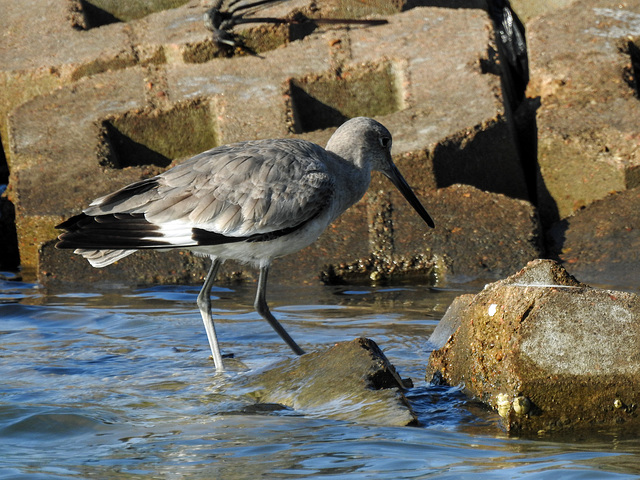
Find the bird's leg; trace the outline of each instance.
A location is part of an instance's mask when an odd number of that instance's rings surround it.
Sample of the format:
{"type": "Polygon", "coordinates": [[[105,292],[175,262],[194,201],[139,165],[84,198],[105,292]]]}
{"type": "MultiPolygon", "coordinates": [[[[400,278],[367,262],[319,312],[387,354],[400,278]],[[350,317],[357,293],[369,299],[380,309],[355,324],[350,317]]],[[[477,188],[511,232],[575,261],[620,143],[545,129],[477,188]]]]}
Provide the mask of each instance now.
{"type": "Polygon", "coordinates": [[[267,264],[266,266],[262,266],[261,265],[256,297],[254,305],[257,311],[263,318],[267,320],[272,327],[297,355],[302,355],[305,353],[290,336],[277,320],[271,313],[266,301],[266,286],[269,268],[267,264]]]}
{"type": "Polygon", "coordinates": [[[218,343],[213,320],[211,313],[211,303],[210,292],[220,266],[222,262],[217,258],[213,256],[211,266],[197,299],[197,303],[203,320],[211,350],[215,366],[217,371],[223,371],[224,369],[221,355],[218,343]]]}

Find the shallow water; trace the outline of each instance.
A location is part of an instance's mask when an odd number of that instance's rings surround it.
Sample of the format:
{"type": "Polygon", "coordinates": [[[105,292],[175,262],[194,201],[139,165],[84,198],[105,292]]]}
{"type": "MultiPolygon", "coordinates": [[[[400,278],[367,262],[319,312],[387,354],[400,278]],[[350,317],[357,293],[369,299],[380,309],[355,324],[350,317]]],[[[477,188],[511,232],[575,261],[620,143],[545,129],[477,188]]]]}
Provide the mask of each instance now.
{"type": "Polygon", "coordinates": [[[209,356],[207,340],[195,303],[199,287],[182,286],[141,288],[104,287],[81,291],[74,289],[47,291],[30,284],[0,280],[0,479],[139,478],[345,478],[496,478],[575,479],[640,478],[640,441],[619,431],[599,432],[585,438],[509,438],[500,428],[496,414],[465,398],[457,388],[429,386],[424,380],[424,368],[430,352],[425,341],[454,297],[474,287],[433,289],[425,286],[371,287],[301,287],[293,289],[270,285],[269,298],[274,313],[306,351],[362,336],[375,340],[404,377],[411,377],[416,385],[408,394],[421,423],[419,427],[383,427],[328,420],[320,415],[271,406],[256,407],[242,395],[241,376],[291,355],[286,346],[252,308],[254,291],[251,285],[226,288],[214,287],[213,302],[223,353],[234,353],[227,373],[216,374],[209,356]]]}

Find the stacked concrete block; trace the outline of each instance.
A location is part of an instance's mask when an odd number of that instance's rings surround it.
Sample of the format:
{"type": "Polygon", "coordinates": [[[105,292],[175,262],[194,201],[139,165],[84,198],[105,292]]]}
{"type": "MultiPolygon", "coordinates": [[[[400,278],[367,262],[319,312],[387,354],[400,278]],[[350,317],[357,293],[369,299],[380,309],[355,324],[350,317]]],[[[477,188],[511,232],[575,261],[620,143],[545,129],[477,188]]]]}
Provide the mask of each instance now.
{"type": "Polygon", "coordinates": [[[565,262],[568,269],[582,280],[595,283],[634,284],[632,274],[639,266],[633,236],[636,199],[640,178],[640,1],[619,2],[590,0],[573,2],[570,6],[534,19],[528,25],[528,39],[531,74],[528,95],[539,103],[536,112],[538,160],[538,205],[542,222],[549,231],[549,254],[565,262]]]}
{"type": "MultiPolygon", "coordinates": [[[[16,49],[28,61],[13,57],[4,76],[18,90],[20,72],[41,72],[25,90],[31,92],[13,102],[3,140],[9,148],[10,196],[15,206],[21,260],[25,276],[47,281],[193,281],[203,275],[204,261],[183,253],[135,255],[104,270],[95,270],[71,253],[55,251],[55,225],[88,204],[92,199],[137,180],[159,173],[182,159],[217,145],[254,138],[298,137],[324,144],[338,124],[352,116],[374,116],[394,133],[395,160],[428,209],[447,196],[440,218],[455,218],[457,209],[468,210],[477,193],[454,187],[439,195],[438,189],[462,183],[482,189],[492,199],[482,207],[503,211],[510,197],[527,199],[527,187],[502,99],[499,68],[485,68],[496,61],[492,23],[483,9],[413,8],[400,13],[384,12],[388,25],[310,29],[296,41],[284,36],[279,47],[252,55],[221,56],[202,20],[206,4],[191,2],[135,20],[80,30],[70,24],[68,2],[51,1],[45,14],[55,23],[21,15],[12,7],[9,21],[16,49]],[[32,93],[38,88],[50,91],[39,96],[32,93]]],[[[434,272],[476,276],[517,268],[540,254],[536,238],[537,226],[527,206],[507,222],[523,222],[515,229],[506,229],[508,240],[471,224],[463,226],[436,218],[436,231],[427,233],[418,215],[404,214],[404,200],[391,191],[393,187],[376,176],[369,194],[326,232],[316,244],[273,265],[285,282],[315,281],[320,273],[339,265],[371,262],[384,278],[395,264],[405,265],[404,271],[431,279],[434,272]],[[461,228],[488,236],[476,243],[493,254],[471,265],[448,239],[461,228]],[[526,249],[512,249],[524,228],[526,249]]],[[[278,5],[310,15],[323,16],[304,2],[296,1],[278,5]]],[[[280,35],[280,27],[243,31],[244,38],[280,35]]],[[[242,266],[230,264],[225,271],[228,277],[241,278],[251,273],[242,266]]],[[[372,279],[371,269],[360,272],[372,279]]]]}
{"type": "Polygon", "coordinates": [[[540,172],[539,192],[541,216],[548,221],[564,218],[583,207],[614,192],[638,186],[640,181],[640,147],[639,139],[640,123],[638,91],[634,66],[640,59],[633,60],[640,36],[640,2],[627,2],[623,5],[609,1],[574,2],[570,7],[532,21],[529,26],[529,47],[532,78],[528,92],[529,96],[539,98],[540,106],[537,111],[539,164],[540,172]]]}

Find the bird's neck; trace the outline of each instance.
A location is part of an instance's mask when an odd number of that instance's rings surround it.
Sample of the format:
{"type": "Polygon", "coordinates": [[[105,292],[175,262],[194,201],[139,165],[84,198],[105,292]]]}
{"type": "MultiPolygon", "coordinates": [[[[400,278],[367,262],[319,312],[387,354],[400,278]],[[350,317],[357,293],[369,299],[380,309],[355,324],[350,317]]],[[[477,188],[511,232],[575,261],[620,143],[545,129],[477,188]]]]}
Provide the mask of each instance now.
{"type": "Polygon", "coordinates": [[[337,203],[345,207],[345,209],[359,201],[367,191],[371,180],[371,168],[369,162],[361,161],[352,158],[346,159],[334,153],[331,167],[334,172],[334,177],[336,181],[336,196],[341,198],[337,203]]]}
{"type": "Polygon", "coordinates": [[[357,145],[352,142],[343,141],[341,142],[336,140],[337,135],[335,133],[327,143],[326,150],[332,153],[343,161],[358,168],[366,168],[369,163],[366,158],[364,145],[357,145]]]}

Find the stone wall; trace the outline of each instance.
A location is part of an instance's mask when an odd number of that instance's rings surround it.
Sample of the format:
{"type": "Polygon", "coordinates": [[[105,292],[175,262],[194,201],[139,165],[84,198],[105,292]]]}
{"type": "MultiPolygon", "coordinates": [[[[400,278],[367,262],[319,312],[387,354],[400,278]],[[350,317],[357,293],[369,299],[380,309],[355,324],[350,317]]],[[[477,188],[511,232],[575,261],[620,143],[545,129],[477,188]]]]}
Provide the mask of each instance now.
{"type": "MultiPolygon", "coordinates": [[[[376,117],[394,133],[394,160],[436,221],[436,229],[428,232],[385,178],[375,176],[367,196],[337,221],[315,245],[274,263],[274,276],[289,282],[380,280],[409,275],[428,281],[502,276],[545,254],[545,235],[538,218],[538,205],[544,229],[608,193],[635,187],[634,100],[633,39],[624,41],[636,26],[631,6],[628,15],[609,16],[607,2],[573,2],[597,15],[572,15],[586,25],[563,28],[566,11],[545,4],[545,17],[528,21],[531,80],[527,98],[512,99],[514,75],[506,72],[507,58],[486,2],[372,2],[366,9],[361,2],[290,0],[258,12],[260,16],[359,17],[388,19],[387,25],[363,26],[303,22],[292,26],[252,24],[234,29],[248,48],[226,49],[215,43],[201,18],[209,5],[202,2],[157,2],[157,11],[114,11],[113,2],[54,0],[16,3],[2,0],[6,36],[0,55],[0,134],[9,172],[9,188],[5,197],[15,208],[15,234],[8,214],[2,217],[7,245],[2,265],[11,265],[9,242],[16,236],[23,277],[42,281],[192,282],[205,274],[203,260],[182,252],[136,254],[107,269],[96,270],[69,252],[54,250],[57,223],[78,212],[94,198],[165,169],[184,158],[217,145],[254,138],[300,137],[324,144],[338,124],[355,115],[376,117]],[[562,118],[572,124],[589,112],[620,132],[584,149],[599,167],[585,177],[576,177],[579,161],[569,165],[563,148],[575,151],[596,134],[563,132],[562,118]],[[596,97],[600,110],[568,94],[607,86],[608,90],[596,97]],[[566,60],[573,57],[584,63],[579,82],[566,60]],[[602,71],[613,81],[589,83],[587,73],[602,71]],[[583,35],[579,48],[569,46],[568,35],[583,35]],[[552,175],[555,164],[567,169],[562,180],[552,175]],[[594,194],[575,200],[580,186],[594,194]],[[603,114],[612,109],[625,113],[625,119],[603,114]],[[581,60],[597,51],[601,54],[590,62],[581,60]]],[[[230,262],[223,273],[230,279],[251,277],[254,273],[230,262]]],[[[595,122],[593,132],[606,131],[595,122]]]]}

